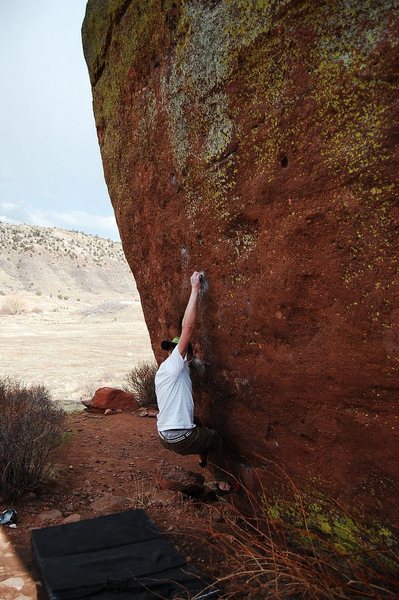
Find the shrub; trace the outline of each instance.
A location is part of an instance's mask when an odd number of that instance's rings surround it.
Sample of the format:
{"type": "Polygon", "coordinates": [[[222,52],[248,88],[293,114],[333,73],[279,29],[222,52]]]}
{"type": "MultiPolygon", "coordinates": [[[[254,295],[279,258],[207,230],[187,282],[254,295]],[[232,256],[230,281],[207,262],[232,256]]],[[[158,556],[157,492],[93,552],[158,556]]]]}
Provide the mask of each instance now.
{"type": "Polygon", "coordinates": [[[140,363],[128,373],[124,389],[134,394],[137,402],[140,406],[157,407],[157,401],[155,391],[155,385],[154,380],[156,372],[158,368],[157,364],[153,362],[149,363],[144,362],[140,363]]]}
{"type": "Polygon", "coordinates": [[[11,295],[5,297],[2,305],[0,310],[0,314],[9,315],[14,315],[21,314],[27,312],[27,305],[25,300],[21,296],[15,295],[11,295]]]}
{"type": "Polygon", "coordinates": [[[53,467],[52,456],[54,449],[61,443],[63,432],[65,412],[53,403],[48,389],[41,385],[28,387],[22,383],[6,378],[0,380],[0,404],[2,411],[0,422],[0,493],[4,500],[14,500],[24,493],[38,488],[48,477],[53,467]]]}

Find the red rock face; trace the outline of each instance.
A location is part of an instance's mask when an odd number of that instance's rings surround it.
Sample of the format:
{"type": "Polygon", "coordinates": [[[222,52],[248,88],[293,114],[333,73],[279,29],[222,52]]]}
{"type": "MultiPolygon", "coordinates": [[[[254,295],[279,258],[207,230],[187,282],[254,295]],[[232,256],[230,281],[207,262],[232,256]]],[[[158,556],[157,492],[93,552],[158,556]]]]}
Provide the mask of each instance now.
{"type": "MultiPolygon", "coordinates": [[[[205,368],[194,377],[198,411],[205,424],[217,428],[229,446],[251,464],[273,494],[270,461],[283,469],[303,488],[316,487],[344,503],[396,520],[398,516],[398,390],[399,386],[398,231],[398,133],[397,72],[399,22],[394,3],[353,0],[333,3],[279,2],[178,1],[168,2],[110,1],[107,13],[99,1],[89,0],[83,30],[84,49],[93,89],[94,110],[105,175],[120,230],[124,251],[135,276],[156,357],[163,359],[159,341],[177,334],[189,293],[189,277],[194,270],[205,270],[209,288],[201,299],[194,346],[205,368]]],[[[249,483],[257,479],[249,466],[234,465],[249,483]]]]}

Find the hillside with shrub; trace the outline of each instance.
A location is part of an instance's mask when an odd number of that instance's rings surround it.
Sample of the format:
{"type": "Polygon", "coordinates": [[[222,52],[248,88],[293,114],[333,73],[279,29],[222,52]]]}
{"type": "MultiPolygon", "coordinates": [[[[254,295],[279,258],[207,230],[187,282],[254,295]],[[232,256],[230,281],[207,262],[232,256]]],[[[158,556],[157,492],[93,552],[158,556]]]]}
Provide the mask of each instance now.
{"type": "Polygon", "coordinates": [[[130,296],[137,299],[137,291],[133,277],[124,257],[121,243],[76,231],[69,231],[58,228],[51,228],[28,225],[13,225],[0,222],[0,294],[4,296],[16,293],[25,292],[38,296],[50,296],[76,300],[83,295],[130,296]]]}
{"type": "Polygon", "coordinates": [[[44,385],[51,391],[52,397],[64,407],[74,410],[83,398],[91,398],[97,388],[104,386],[121,387],[127,373],[140,361],[153,359],[153,355],[135,281],[124,257],[120,243],[75,231],[26,225],[13,225],[0,222],[0,328],[0,377],[10,377],[30,385],[44,385]]]}

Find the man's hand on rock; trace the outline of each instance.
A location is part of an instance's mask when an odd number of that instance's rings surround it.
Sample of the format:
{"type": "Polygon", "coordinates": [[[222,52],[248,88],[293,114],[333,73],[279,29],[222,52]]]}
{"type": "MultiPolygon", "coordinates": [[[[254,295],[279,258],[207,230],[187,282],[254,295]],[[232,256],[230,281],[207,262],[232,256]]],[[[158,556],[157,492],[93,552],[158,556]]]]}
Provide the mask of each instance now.
{"type": "Polygon", "coordinates": [[[198,292],[200,288],[201,282],[201,273],[196,271],[192,274],[191,279],[191,285],[193,290],[198,292]]]}

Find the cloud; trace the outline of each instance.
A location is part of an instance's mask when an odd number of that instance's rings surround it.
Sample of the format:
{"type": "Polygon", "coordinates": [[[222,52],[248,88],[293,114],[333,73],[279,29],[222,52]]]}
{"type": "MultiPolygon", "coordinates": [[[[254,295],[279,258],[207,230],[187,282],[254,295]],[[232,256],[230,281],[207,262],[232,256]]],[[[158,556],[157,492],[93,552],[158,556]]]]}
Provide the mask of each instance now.
{"type": "Polygon", "coordinates": [[[4,215],[0,215],[0,222],[12,224],[18,224],[19,222],[9,218],[8,217],[4,215]]]}
{"type": "Polygon", "coordinates": [[[23,223],[47,227],[58,227],[68,229],[77,229],[85,232],[119,240],[119,234],[114,215],[100,215],[77,210],[65,211],[58,211],[39,209],[30,206],[22,201],[8,202],[10,201],[0,201],[0,210],[3,216],[0,216],[0,221],[15,224],[23,223]]]}
{"type": "Polygon", "coordinates": [[[2,202],[0,204],[3,210],[14,210],[19,208],[19,204],[17,204],[13,202],[2,202]]]}
{"type": "Polygon", "coordinates": [[[82,51],[81,28],[88,0],[75,0],[71,2],[55,2],[51,0],[39,0],[33,3],[17,0],[3,3],[0,21],[0,68],[2,75],[2,88],[0,96],[0,160],[0,213],[2,220],[12,223],[24,223],[83,230],[88,233],[119,239],[104,178],[93,113],[91,87],[82,51]]]}

